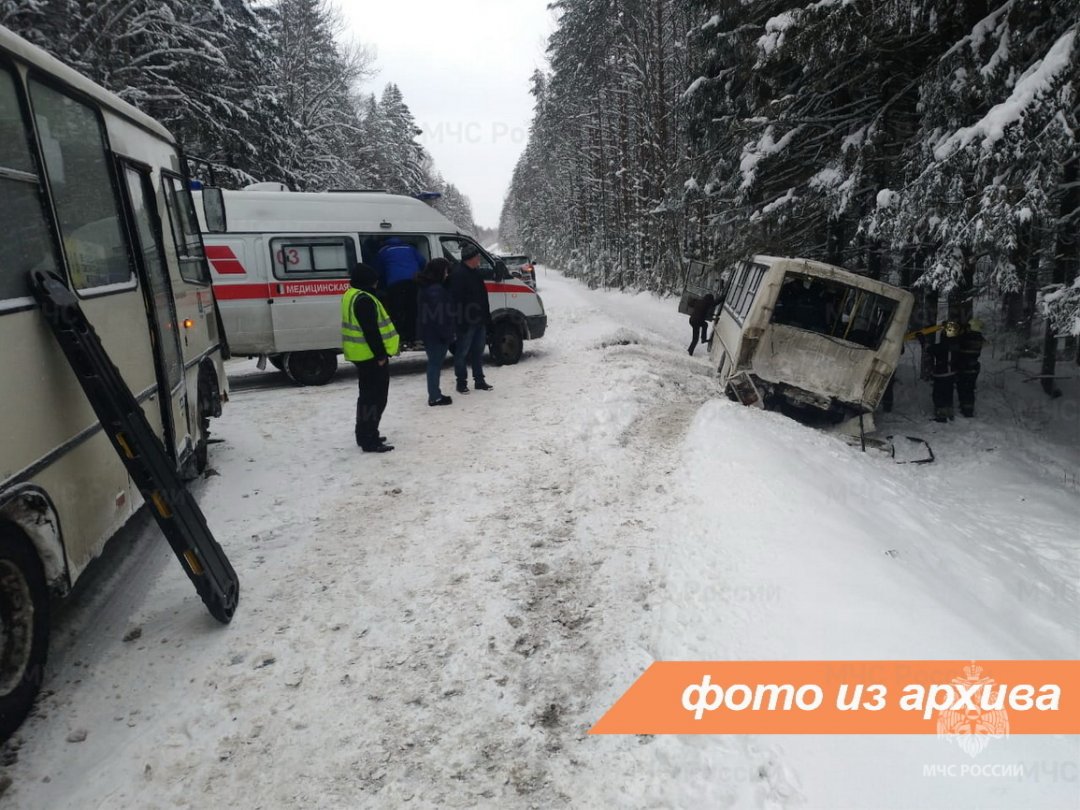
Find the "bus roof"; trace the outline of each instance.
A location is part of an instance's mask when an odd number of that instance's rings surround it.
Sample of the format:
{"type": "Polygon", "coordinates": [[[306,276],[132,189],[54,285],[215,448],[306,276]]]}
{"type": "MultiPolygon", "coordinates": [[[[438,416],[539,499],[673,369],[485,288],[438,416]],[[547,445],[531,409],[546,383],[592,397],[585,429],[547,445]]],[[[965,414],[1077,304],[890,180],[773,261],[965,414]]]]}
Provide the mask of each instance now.
{"type": "Polygon", "coordinates": [[[799,258],[755,255],[752,262],[791,272],[802,272],[824,277],[889,298],[911,296],[910,292],[896,286],[864,276],[824,262],[799,258]]]}
{"type": "MultiPolygon", "coordinates": [[[[223,191],[228,233],[304,232],[308,233],[369,231],[375,232],[460,234],[460,229],[432,207],[412,197],[386,193],[348,192],[223,191]]],[[[200,217],[202,205],[196,205],[200,217]]]]}
{"type": "Polygon", "coordinates": [[[6,27],[0,25],[0,51],[10,54],[18,60],[46,75],[57,77],[80,93],[90,97],[112,112],[127,119],[172,144],[177,142],[167,129],[155,120],[38,47],[30,43],[6,27]]]}

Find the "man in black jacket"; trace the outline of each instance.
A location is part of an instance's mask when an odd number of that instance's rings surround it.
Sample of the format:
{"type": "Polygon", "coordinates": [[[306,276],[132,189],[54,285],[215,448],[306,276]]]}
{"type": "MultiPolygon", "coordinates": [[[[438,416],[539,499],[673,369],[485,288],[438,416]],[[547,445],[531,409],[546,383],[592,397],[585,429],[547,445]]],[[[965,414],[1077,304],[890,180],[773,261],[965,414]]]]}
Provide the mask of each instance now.
{"type": "Polygon", "coordinates": [[[981,320],[973,319],[967,324],[962,326],[953,350],[952,364],[956,374],[956,387],[959,405],[962,416],[970,418],[975,416],[976,383],[981,369],[979,359],[986,340],[982,332],[983,326],[981,320]]]}
{"type": "Polygon", "coordinates": [[[378,271],[360,263],[350,276],[351,288],[343,298],[342,325],[345,356],[357,367],[359,388],[356,412],[356,443],[365,453],[386,453],[394,449],[379,432],[379,425],[387,404],[390,374],[389,357],[397,353],[400,345],[399,338],[386,310],[373,293],[378,285],[378,271]]]}
{"type": "Polygon", "coordinates": [[[455,370],[457,381],[457,391],[462,394],[469,393],[467,374],[471,364],[475,390],[489,391],[494,388],[486,382],[483,367],[483,354],[486,343],[486,331],[491,318],[488,294],[479,269],[481,260],[479,249],[473,243],[464,243],[461,250],[461,261],[455,265],[450,277],[450,289],[457,311],[456,330],[455,370]]]}
{"type": "Polygon", "coordinates": [[[692,357],[699,342],[699,335],[701,342],[708,342],[708,323],[713,320],[716,307],[716,300],[714,295],[710,293],[703,298],[698,300],[692,308],[689,320],[693,332],[692,339],[688,349],[688,354],[692,357]]]}
{"type": "Polygon", "coordinates": [[[955,322],[947,322],[941,330],[940,338],[936,343],[930,344],[927,350],[931,363],[932,373],[932,400],[934,408],[934,421],[944,423],[954,419],[954,393],[956,385],[956,371],[952,360],[961,326],[955,322]]]}

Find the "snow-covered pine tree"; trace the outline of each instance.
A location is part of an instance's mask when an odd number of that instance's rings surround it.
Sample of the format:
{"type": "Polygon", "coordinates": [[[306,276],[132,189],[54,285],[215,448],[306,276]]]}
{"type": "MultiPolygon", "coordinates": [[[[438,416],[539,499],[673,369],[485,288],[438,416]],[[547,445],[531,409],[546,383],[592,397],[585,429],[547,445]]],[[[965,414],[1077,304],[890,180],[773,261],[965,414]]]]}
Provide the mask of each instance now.
{"type": "Polygon", "coordinates": [[[244,0],[100,0],[91,4],[75,0],[37,0],[33,2],[9,2],[0,7],[0,21],[165,124],[193,153],[222,158],[215,146],[228,144],[232,151],[227,159],[242,173],[257,168],[255,154],[274,148],[274,129],[264,124],[276,112],[274,94],[258,79],[258,60],[264,56],[267,43],[263,24],[244,0]]]}
{"type": "Polygon", "coordinates": [[[454,185],[446,182],[439,178],[437,187],[434,189],[441,193],[441,198],[435,202],[435,208],[454,223],[458,228],[467,233],[475,235],[479,232],[474,219],[470,200],[454,185]]]}
{"type": "Polygon", "coordinates": [[[521,240],[520,249],[565,264],[591,283],[658,288],[670,286],[681,260],[682,221],[671,204],[670,188],[685,180],[675,102],[685,80],[686,62],[682,39],[686,16],[684,3],[671,0],[564,0],[554,5],[562,17],[550,44],[551,74],[534,76],[532,92],[538,103],[530,132],[530,143],[520,161],[506,201],[504,221],[519,223],[512,240],[521,240]]]}
{"type": "Polygon", "coordinates": [[[397,84],[388,83],[378,103],[378,123],[381,141],[380,148],[384,187],[391,192],[411,194],[425,190],[429,178],[425,166],[425,152],[416,139],[421,134],[397,84]]]}
{"type": "Polygon", "coordinates": [[[338,43],[344,28],[340,16],[325,0],[277,0],[270,31],[276,47],[277,57],[271,64],[273,82],[285,111],[284,119],[277,123],[287,145],[275,170],[278,175],[290,178],[292,186],[302,190],[352,187],[355,173],[348,157],[361,136],[354,87],[368,72],[372,61],[369,53],[360,46],[343,46],[338,43]]]}

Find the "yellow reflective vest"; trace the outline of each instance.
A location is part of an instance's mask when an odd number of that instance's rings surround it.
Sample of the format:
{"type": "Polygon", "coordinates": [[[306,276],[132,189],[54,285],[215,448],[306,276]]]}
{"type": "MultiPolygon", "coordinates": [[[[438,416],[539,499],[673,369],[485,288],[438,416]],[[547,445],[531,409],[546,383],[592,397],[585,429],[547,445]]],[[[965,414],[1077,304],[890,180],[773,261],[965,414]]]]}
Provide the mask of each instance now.
{"type": "Polygon", "coordinates": [[[400,339],[389,314],[379,299],[367,292],[352,287],[342,296],[342,337],[344,357],[351,362],[360,362],[372,360],[375,356],[355,315],[355,303],[357,296],[364,295],[373,301],[377,310],[377,323],[386,353],[391,356],[397,355],[400,347],[400,339]]]}

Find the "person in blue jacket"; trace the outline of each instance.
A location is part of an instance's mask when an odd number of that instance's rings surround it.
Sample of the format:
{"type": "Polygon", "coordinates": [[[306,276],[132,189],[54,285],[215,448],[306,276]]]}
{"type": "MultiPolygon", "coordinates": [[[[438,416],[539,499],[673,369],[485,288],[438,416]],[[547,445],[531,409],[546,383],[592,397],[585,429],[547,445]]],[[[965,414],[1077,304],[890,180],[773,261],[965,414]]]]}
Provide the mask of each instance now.
{"type": "Polygon", "coordinates": [[[427,376],[429,407],[452,405],[452,398],[441,393],[440,382],[442,366],[455,335],[455,311],[454,300],[446,286],[446,281],[452,264],[444,258],[436,258],[428,263],[415,279],[419,288],[417,299],[417,332],[424,345],[428,357],[427,376]]]}
{"type": "Polygon", "coordinates": [[[404,342],[411,343],[416,339],[417,297],[416,276],[425,266],[426,260],[423,254],[414,246],[395,236],[387,239],[379,249],[378,260],[382,276],[381,281],[382,288],[386,291],[385,302],[391,316],[404,342]]]}

